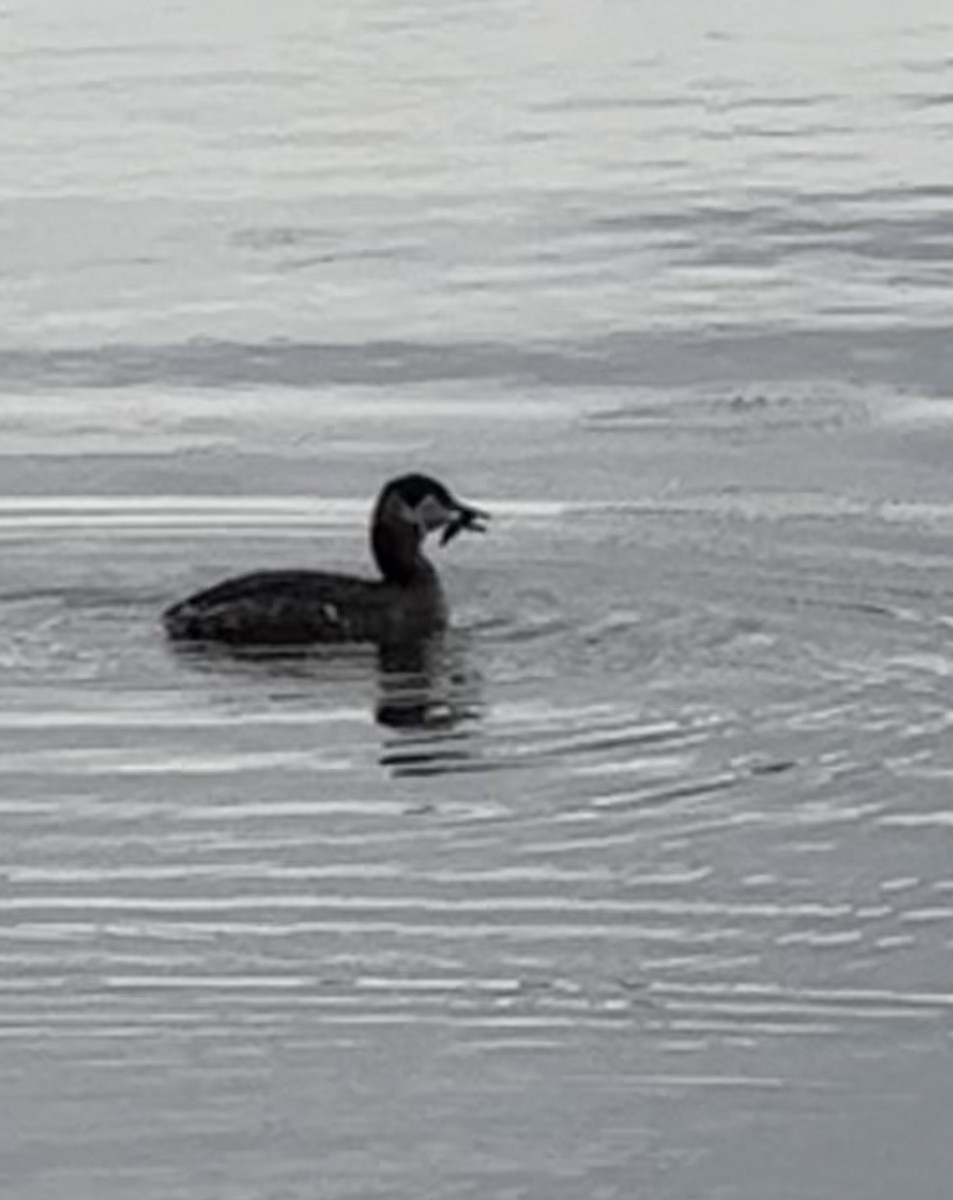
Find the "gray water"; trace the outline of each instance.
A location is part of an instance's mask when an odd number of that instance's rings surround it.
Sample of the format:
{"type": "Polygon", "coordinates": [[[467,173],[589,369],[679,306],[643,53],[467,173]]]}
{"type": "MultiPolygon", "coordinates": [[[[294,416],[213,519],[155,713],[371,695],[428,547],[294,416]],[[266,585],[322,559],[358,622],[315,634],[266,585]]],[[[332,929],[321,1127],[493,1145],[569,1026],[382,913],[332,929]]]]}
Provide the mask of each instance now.
{"type": "Polygon", "coordinates": [[[529,1197],[544,1200],[948,1200],[953,1176],[953,737],[953,337],[953,13],[945,0],[884,4],[519,3],[254,2],[136,5],[119,0],[12,0],[0,14],[0,537],[0,1192],[16,1200],[366,1200],[529,1197]],[[364,650],[279,660],[173,653],[156,616],[184,592],[254,566],[323,565],[366,571],[366,514],[382,480],[410,468],[429,470],[495,514],[491,532],[436,552],[454,608],[453,634],[423,662],[384,665],[364,650]]]}

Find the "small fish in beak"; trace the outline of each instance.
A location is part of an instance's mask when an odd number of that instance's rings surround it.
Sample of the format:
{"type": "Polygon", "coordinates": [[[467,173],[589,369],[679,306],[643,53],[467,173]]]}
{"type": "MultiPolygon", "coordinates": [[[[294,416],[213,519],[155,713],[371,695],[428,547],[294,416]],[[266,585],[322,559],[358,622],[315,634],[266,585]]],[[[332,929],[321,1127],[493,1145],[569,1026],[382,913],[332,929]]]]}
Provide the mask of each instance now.
{"type": "Polygon", "coordinates": [[[440,540],[440,545],[447,545],[460,531],[467,530],[475,532],[485,532],[491,515],[484,511],[455,501],[456,513],[444,527],[440,540]]]}

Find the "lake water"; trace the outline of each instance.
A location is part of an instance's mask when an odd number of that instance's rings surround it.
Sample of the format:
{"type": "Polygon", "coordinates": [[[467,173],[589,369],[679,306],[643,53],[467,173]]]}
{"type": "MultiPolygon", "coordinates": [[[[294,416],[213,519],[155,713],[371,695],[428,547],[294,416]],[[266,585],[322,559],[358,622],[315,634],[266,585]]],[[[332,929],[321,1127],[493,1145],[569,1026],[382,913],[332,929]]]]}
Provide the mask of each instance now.
{"type": "Polygon", "coordinates": [[[0,13],[0,538],[0,1190],[12,1200],[487,1200],[947,1200],[953,1176],[953,335],[953,11],[946,0],[800,5],[470,0],[164,4],[11,0],[0,13]],[[426,661],[401,671],[363,650],[284,660],[173,653],[157,625],[162,606],[191,590],[256,566],[323,565],[367,571],[366,516],[381,481],[411,468],[428,470],[494,514],[491,533],[435,551],[454,607],[454,632],[426,661]]]}

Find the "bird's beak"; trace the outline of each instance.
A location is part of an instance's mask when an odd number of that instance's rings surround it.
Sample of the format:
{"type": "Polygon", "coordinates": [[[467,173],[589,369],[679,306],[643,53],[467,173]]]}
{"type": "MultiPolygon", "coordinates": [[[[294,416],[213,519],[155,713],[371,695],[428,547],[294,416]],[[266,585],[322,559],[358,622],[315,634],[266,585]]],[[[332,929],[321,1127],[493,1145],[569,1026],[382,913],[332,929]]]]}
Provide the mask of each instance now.
{"type": "Polygon", "coordinates": [[[440,540],[442,545],[449,543],[460,531],[467,530],[478,532],[485,532],[490,517],[490,513],[454,500],[454,512],[444,527],[440,540]]]}

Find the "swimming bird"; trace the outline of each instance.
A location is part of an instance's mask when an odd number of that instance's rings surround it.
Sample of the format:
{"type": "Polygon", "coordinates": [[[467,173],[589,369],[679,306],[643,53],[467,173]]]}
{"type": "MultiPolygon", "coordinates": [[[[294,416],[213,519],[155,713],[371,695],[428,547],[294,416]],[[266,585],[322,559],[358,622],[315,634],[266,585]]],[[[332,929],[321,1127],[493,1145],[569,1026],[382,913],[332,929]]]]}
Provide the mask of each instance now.
{"type": "Polygon", "coordinates": [[[484,531],[490,514],[458,501],[443,484],[423,474],[408,474],[387,482],[379,494],[371,520],[370,543],[381,577],[377,580],[311,570],[265,570],[232,578],[172,605],[162,616],[167,634],[174,639],[226,642],[235,645],[303,645],[311,643],[374,643],[390,647],[422,639],[446,627],[447,607],[437,572],[421,550],[427,534],[442,529],[441,544],[446,544],[462,530],[484,531]]]}

